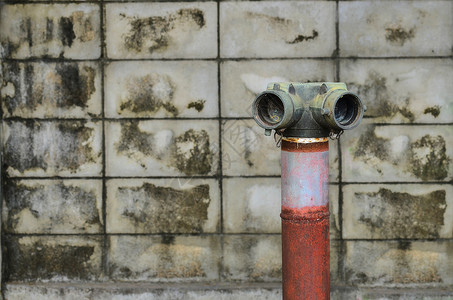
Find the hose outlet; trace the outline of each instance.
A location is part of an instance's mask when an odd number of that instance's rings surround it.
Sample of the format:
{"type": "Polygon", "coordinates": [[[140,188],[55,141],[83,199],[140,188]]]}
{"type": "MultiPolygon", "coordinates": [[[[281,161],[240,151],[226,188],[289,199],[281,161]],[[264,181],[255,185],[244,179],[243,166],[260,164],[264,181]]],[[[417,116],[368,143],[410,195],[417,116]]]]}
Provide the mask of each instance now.
{"type": "Polygon", "coordinates": [[[313,115],[318,122],[322,125],[331,128],[335,131],[347,130],[352,129],[359,125],[364,115],[365,108],[360,98],[355,94],[344,89],[335,89],[327,94],[324,98],[320,109],[313,109],[313,115]]]}
{"type": "Polygon", "coordinates": [[[278,90],[269,90],[259,94],[253,103],[252,108],[253,116],[258,125],[265,129],[274,129],[276,130],[288,127],[296,121],[295,113],[297,109],[296,104],[292,96],[288,93],[278,90]]]}
{"type": "Polygon", "coordinates": [[[279,83],[270,83],[267,90],[258,95],[254,101],[252,107],[253,117],[259,126],[265,129],[266,135],[270,135],[270,131],[274,130],[285,137],[306,138],[314,138],[332,136],[339,136],[343,130],[347,130],[352,129],[359,125],[366,109],[360,98],[355,94],[349,91],[344,83],[304,83],[283,82],[279,83]]]}

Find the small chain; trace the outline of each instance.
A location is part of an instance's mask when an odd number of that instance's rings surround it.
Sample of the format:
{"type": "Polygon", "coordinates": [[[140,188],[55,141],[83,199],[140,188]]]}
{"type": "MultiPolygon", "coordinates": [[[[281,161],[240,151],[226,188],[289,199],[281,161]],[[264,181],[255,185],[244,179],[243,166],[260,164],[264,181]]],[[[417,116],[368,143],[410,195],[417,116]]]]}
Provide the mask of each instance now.
{"type": "Polygon", "coordinates": [[[276,143],[276,147],[279,148],[281,147],[282,139],[283,130],[275,130],[274,137],[274,139],[276,143]],[[278,138],[277,136],[278,134],[278,138]]]}
{"type": "Polygon", "coordinates": [[[331,131],[329,134],[330,139],[335,140],[335,139],[339,139],[341,135],[342,135],[344,131],[342,130],[338,131],[331,131]]]}

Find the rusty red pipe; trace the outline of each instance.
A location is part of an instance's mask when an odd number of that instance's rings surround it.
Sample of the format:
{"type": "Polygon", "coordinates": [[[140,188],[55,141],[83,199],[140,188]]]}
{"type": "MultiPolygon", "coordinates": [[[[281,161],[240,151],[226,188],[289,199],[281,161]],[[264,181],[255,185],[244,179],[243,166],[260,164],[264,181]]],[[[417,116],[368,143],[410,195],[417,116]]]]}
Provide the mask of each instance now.
{"type": "Polygon", "coordinates": [[[282,136],[281,162],[282,166],[282,205],[281,209],[282,227],[282,252],[283,300],[301,299],[306,300],[322,300],[330,298],[329,258],[329,211],[328,188],[328,137],[337,138],[346,130],[354,129],[361,121],[366,107],[357,95],[348,91],[344,83],[308,83],[280,82],[268,84],[267,90],[257,96],[252,105],[253,116],[258,125],[265,129],[265,135],[270,135],[272,130],[277,134],[282,136]]]}
{"type": "Polygon", "coordinates": [[[298,299],[311,300],[317,300],[330,299],[329,250],[329,209],[328,186],[328,138],[283,138],[281,151],[282,209],[281,213],[282,225],[282,263],[283,285],[283,299],[288,300],[298,299]]]}

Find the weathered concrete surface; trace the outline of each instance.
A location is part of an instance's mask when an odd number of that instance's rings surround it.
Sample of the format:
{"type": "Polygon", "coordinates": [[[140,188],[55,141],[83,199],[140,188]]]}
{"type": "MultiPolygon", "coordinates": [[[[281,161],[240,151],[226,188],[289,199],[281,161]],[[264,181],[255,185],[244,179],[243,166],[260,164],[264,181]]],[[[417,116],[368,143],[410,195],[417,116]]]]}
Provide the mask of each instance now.
{"type": "Polygon", "coordinates": [[[104,222],[102,218],[102,180],[7,180],[3,191],[9,196],[4,199],[2,219],[3,223],[3,229],[6,233],[29,234],[76,234],[101,233],[104,222]]]}
{"type": "Polygon", "coordinates": [[[422,239],[453,238],[453,189],[451,185],[432,185],[428,186],[415,184],[405,185],[358,185],[354,184],[343,187],[343,237],[349,239],[422,239]]]}
{"type": "MultiPolygon", "coordinates": [[[[162,284],[117,284],[75,284],[71,285],[57,284],[34,285],[8,284],[6,288],[6,296],[12,300],[24,300],[32,298],[38,300],[146,300],[180,300],[184,299],[193,300],[208,300],[212,299],[229,300],[280,300],[282,296],[280,283],[229,284],[199,285],[180,283],[176,285],[162,284]]],[[[376,300],[450,300],[453,296],[453,291],[424,289],[383,289],[349,288],[332,286],[331,300],[348,300],[352,299],[363,300],[369,299],[376,300]]]]}
{"type": "Polygon", "coordinates": [[[58,117],[63,118],[78,118],[97,117],[101,115],[102,98],[101,75],[100,64],[93,62],[74,62],[54,63],[32,62],[3,63],[3,82],[0,86],[2,101],[2,107],[5,117],[42,118],[58,117]]]}
{"type": "Polygon", "coordinates": [[[383,64],[381,60],[348,60],[341,60],[340,73],[342,80],[346,82],[350,90],[357,93],[365,101],[368,108],[365,116],[375,123],[451,123],[453,119],[453,104],[451,100],[449,87],[453,85],[453,63],[451,59],[392,59],[383,64]],[[387,64],[393,65],[390,69],[387,64]]]}
{"type": "Polygon", "coordinates": [[[450,55],[453,44],[452,28],[453,24],[451,14],[453,3],[449,1],[401,1],[390,4],[384,1],[357,1],[353,2],[341,1],[339,5],[339,26],[341,38],[340,43],[340,56],[364,56],[368,57],[405,56],[427,56],[450,55]]]}
{"type": "Polygon", "coordinates": [[[119,3],[106,5],[106,45],[107,53],[110,58],[214,58],[217,54],[217,41],[216,4],[211,2],[198,3],[131,3],[125,4],[119,3]]]}
{"type": "Polygon", "coordinates": [[[24,121],[5,121],[2,128],[3,146],[3,158],[6,174],[13,177],[24,176],[93,176],[100,175],[102,168],[102,146],[101,123],[88,121],[59,121],[53,122],[28,120],[24,121]]]}
{"type": "Polygon", "coordinates": [[[335,7],[334,3],[324,1],[314,2],[295,2],[291,3],[279,1],[271,2],[252,2],[243,1],[239,2],[222,2],[220,6],[220,28],[221,32],[220,51],[222,56],[227,57],[330,57],[335,49],[335,20],[334,15],[335,7]]]}
{"type": "Polygon", "coordinates": [[[122,281],[137,282],[145,281],[150,282],[155,282],[214,281],[219,279],[219,265],[221,256],[220,239],[216,236],[198,237],[200,236],[164,236],[158,237],[136,236],[110,236],[109,241],[109,277],[114,280],[122,281]]]}
{"type": "Polygon", "coordinates": [[[116,62],[107,66],[105,88],[106,98],[110,100],[106,102],[106,116],[114,118],[138,118],[151,117],[160,118],[165,117],[176,118],[181,117],[202,118],[218,116],[218,99],[217,66],[216,62],[192,61],[138,62],[127,61],[129,62],[116,62]],[[203,83],[203,88],[200,88],[200,83],[203,83]]]}
{"type": "Polygon", "coordinates": [[[149,180],[133,179],[108,180],[107,185],[107,233],[213,233],[218,231],[220,226],[220,195],[218,181],[211,179],[181,179],[161,179],[149,180]]]}
{"type": "Polygon", "coordinates": [[[452,161],[453,155],[453,128],[449,126],[417,126],[415,131],[411,126],[382,126],[368,122],[364,122],[361,126],[352,132],[350,132],[342,138],[343,180],[350,182],[393,182],[450,181],[453,175],[453,165],[452,161]]]}
{"type": "Polygon", "coordinates": [[[5,0],[0,7],[0,92],[2,128],[2,228],[3,274],[6,299],[281,299],[280,281],[280,151],[272,137],[266,137],[250,117],[252,99],[272,81],[318,82],[323,81],[344,81],[368,106],[363,125],[342,135],[340,141],[330,141],[329,174],[332,299],[452,299],[452,223],[453,133],[452,70],[453,22],[451,1],[210,1],[180,2],[166,1],[5,0]]]}
{"type": "Polygon", "coordinates": [[[107,162],[106,171],[108,175],[133,176],[145,176],[150,175],[159,176],[168,175],[177,176],[212,175],[217,174],[219,157],[218,122],[211,120],[198,120],[188,123],[184,121],[149,121],[130,120],[122,122],[110,122],[106,124],[106,158],[107,162]]]}
{"type": "Polygon", "coordinates": [[[361,286],[390,286],[411,287],[415,286],[426,287],[438,287],[451,288],[453,283],[453,244],[451,240],[437,241],[402,241],[347,241],[345,250],[343,275],[346,283],[361,286]]]}
{"type": "Polygon", "coordinates": [[[81,236],[26,236],[20,237],[10,236],[5,238],[4,242],[9,254],[4,259],[5,269],[5,280],[11,282],[46,282],[50,281],[59,282],[64,282],[99,281],[102,277],[101,255],[102,239],[96,236],[87,237],[81,236]]]}
{"type": "Polygon", "coordinates": [[[35,57],[50,57],[55,58],[59,57],[73,59],[94,59],[99,58],[101,52],[100,43],[100,12],[98,4],[79,4],[32,4],[24,5],[20,4],[6,5],[1,8],[0,29],[1,55],[9,58],[20,59],[35,57]]]}

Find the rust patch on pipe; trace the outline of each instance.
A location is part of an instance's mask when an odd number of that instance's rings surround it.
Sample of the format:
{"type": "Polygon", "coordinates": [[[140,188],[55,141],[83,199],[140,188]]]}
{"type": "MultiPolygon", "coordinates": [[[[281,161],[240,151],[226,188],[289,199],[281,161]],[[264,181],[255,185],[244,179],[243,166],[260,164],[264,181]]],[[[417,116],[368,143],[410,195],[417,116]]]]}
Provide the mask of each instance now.
{"type": "MultiPolygon", "coordinates": [[[[330,299],[329,248],[329,230],[328,205],[323,208],[319,207],[318,213],[324,213],[325,217],[319,219],[305,220],[301,221],[297,219],[290,220],[282,219],[282,248],[283,256],[282,265],[283,287],[283,299],[319,300],[326,299],[330,299]]],[[[300,217],[299,212],[287,210],[287,215],[300,217]]]]}
{"type": "Polygon", "coordinates": [[[302,143],[292,142],[291,139],[283,139],[281,149],[282,147],[282,151],[295,152],[319,152],[328,151],[328,142],[310,143],[302,143]]]}
{"type": "Polygon", "coordinates": [[[322,206],[307,207],[297,208],[289,208],[282,206],[282,211],[280,215],[282,219],[284,219],[290,222],[311,221],[316,221],[328,218],[330,214],[328,205],[324,205],[322,206]]]}

